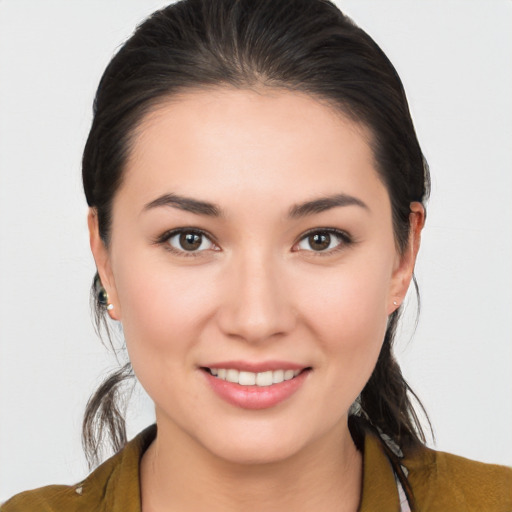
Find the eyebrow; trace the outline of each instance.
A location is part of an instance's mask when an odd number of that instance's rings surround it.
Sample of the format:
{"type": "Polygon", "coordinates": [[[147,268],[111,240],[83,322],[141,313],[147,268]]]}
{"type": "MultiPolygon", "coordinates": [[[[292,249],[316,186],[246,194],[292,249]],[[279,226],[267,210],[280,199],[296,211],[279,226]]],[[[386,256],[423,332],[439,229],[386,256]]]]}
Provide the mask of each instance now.
{"type": "Polygon", "coordinates": [[[165,194],[152,201],[144,206],[143,211],[147,211],[154,208],[165,206],[169,206],[200,215],[215,217],[219,217],[222,216],[222,210],[217,206],[211,203],[182,196],[171,193],[169,194],[165,194]]]}
{"type": "Polygon", "coordinates": [[[353,196],[341,193],[313,200],[292,206],[289,211],[289,217],[294,218],[299,218],[314,214],[322,213],[323,212],[336,207],[357,206],[369,211],[369,207],[361,200],[353,196]]]}
{"type": "MultiPolygon", "coordinates": [[[[369,210],[368,206],[361,200],[351,195],[340,193],[294,205],[289,209],[288,216],[291,218],[299,218],[320,213],[336,207],[357,206],[369,210]]],[[[160,207],[169,206],[200,215],[215,217],[220,217],[224,215],[222,209],[218,206],[212,203],[191,198],[172,193],[168,193],[161,196],[145,205],[142,211],[146,211],[160,207]]]]}

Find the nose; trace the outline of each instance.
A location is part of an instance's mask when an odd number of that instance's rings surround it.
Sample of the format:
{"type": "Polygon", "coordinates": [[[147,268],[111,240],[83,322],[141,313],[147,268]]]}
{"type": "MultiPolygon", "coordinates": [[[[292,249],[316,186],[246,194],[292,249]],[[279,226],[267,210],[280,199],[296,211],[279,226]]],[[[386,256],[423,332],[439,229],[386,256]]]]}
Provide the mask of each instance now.
{"type": "Polygon", "coordinates": [[[218,323],[225,335],[252,343],[259,343],[285,335],[293,330],[296,320],[296,313],[292,301],[292,297],[287,293],[287,289],[284,269],[274,262],[270,255],[254,255],[241,257],[231,265],[227,272],[225,294],[218,312],[218,323]]]}

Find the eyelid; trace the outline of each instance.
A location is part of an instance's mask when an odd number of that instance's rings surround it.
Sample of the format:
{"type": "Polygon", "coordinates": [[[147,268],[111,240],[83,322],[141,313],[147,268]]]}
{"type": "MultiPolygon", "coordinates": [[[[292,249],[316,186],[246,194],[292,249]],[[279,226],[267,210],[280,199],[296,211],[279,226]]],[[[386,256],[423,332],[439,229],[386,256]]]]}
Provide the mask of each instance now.
{"type": "Polygon", "coordinates": [[[216,251],[220,250],[213,236],[200,228],[190,227],[182,227],[176,228],[167,231],[155,239],[154,243],[158,245],[163,245],[165,249],[174,254],[186,257],[196,257],[207,251],[212,250],[216,251]],[[213,249],[211,248],[193,251],[180,250],[169,244],[169,240],[175,236],[184,233],[191,233],[200,235],[209,240],[214,247],[213,249]]]}
{"type": "Polygon", "coordinates": [[[304,249],[298,249],[296,252],[302,251],[315,256],[327,256],[342,250],[355,243],[355,239],[345,231],[335,228],[313,228],[303,233],[294,245],[294,249],[298,244],[313,234],[320,233],[327,233],[335,236],[341,241],[335,247],[327,250],[319,251],[304,249]]]}

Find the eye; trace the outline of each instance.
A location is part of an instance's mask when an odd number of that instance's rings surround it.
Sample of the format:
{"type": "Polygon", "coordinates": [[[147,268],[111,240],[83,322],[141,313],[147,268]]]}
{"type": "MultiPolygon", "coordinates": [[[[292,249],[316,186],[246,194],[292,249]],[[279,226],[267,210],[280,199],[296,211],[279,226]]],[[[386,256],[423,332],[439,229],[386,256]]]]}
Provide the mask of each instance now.
{"type": "Polygon", "coordinates": [[[351,243],[350,237],[345,233],[341,231],[331,229],[318,230],[311,231],[302,238],[296,246],[300,250],[318,252],[334,252],[351,243]]]}
{"type": "Polygon", "coordinates": [[[177,231],[174,231],[164,236],[165,238],[165,242],[173,252],[184,253],[182,252],[191,253],[196,253],[215,248],[215,245],[203,232],[195,230],[181,230],[177,231]]]}

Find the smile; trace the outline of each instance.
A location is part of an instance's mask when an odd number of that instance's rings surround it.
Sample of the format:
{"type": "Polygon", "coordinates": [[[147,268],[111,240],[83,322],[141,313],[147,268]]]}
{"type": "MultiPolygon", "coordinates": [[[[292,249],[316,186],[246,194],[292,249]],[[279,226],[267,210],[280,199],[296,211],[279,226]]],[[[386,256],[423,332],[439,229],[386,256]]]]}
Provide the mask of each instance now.
{"type": "Polygon", "coordinates": [[[215,364],[209,367],[205,366],[200,367],[207,382],[216,395],[233,406],[244,409],[258,410],[271,408],[292,397],[303,385],[312,371],[311,367],[300,367],[294,364],[284,364],[276,361],[271,363],[256,364],[246,363],[215,364]]]}
{"type": "Polygon", "coordinates": [[[256,386],[265,387],[284,382],[292,379],[300,374],[302,370],[280,369],[274,371],[270,370],[261,372],[240,371],[236,369],[214,368],[207,368],[206,370],[210,372],[210,374],[221,380],[241,385],[242,386],[256,386]]]}

